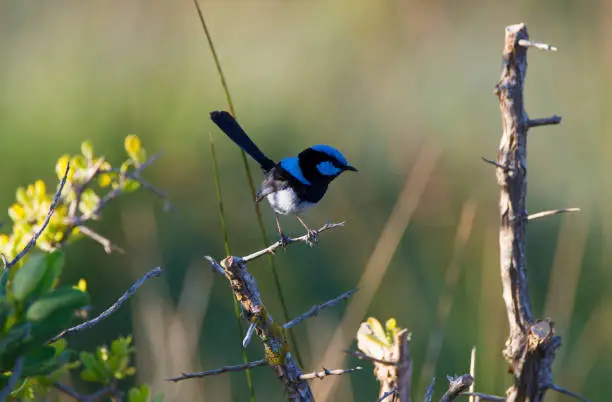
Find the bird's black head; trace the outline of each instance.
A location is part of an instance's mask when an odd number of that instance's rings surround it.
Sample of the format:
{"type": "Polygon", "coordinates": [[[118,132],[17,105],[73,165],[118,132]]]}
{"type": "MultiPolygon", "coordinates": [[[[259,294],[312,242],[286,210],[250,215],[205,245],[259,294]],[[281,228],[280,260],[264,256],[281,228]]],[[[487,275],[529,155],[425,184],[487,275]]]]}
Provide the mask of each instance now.
{"type": "Polygon", "coordinates": [[[280,162],[282,167],[305,184],[324,183],[328,183],[345,171],[357,171],[357,169],[348,164],[347,159],[336,149],[327,145],[316,145],[302,151],[296,158],[288,158],[280,162]]]}

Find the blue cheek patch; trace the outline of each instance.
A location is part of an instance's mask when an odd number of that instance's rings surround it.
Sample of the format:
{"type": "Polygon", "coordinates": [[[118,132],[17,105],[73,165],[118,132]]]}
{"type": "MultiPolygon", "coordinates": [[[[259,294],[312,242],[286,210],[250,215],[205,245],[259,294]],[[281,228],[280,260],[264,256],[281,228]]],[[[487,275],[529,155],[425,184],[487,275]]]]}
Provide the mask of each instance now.
{"type": "Polygon", "coordinates": [[[333,165],[333,163],[326,161],[327,162],[322,162],[318,164],[317,165],[317,169],[322,175],[327,176],[334,176],[340,173],[342,170],[333,165]]]}
{"type": "Polygon", "coordinates": [[[311,183],[305,178],[301,169],[299,165],[299,161],[297,157],[290,157],[292,158],[287,158],[280,161],[280,166],[288,172],[300,182],[306,185],[311,185],[311,183]]]}

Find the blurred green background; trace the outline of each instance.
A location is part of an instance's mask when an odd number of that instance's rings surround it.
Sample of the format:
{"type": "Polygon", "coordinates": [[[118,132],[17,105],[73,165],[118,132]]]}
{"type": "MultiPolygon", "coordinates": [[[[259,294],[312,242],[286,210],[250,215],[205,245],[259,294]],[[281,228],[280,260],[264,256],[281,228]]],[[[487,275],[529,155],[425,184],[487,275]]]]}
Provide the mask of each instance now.
{"type": "MultiPolygon", "coordinates": [[[[202,1],[202,7],[227,76],[239,120],[256,141],[273,159],[288,156],[316,142],[338,147],[361,172],[339,177],[321,204],[305,217],[314,227],[328,220],[347,220],[346,228],[323,234],[318,248],[295,245],[275,258],[292,316],[355,286],[369,268],[364,286],[348,308],[345,302],[295,330],[307,370],[363,365],[361,373],[312,382],[318,401],[374,401],[379,390],[369,363],[347,358],[341,351],[351,346],[360,321],[371,315],[383,320],[393,316],[413,333],[414,398],[421,399],[433,373],[437,376],[436,394],[446,389],[445,375],[468,372],[471,347],[477,347],[476,389],[502,395],[510,380],[502,354],[507,326],[497,265],[498,191],[493,168],[481,162],[480,156],[495,157],[500,134],[500,115],[493,87],[499,77],[505,25],[525,21],[532,38],[559,46],[556,54],[530,50],[525,106],[532,117],[563,116],[562,125],[531,130],[529,146],[529,211],[579,206],[583,212],[549,218],[529,224],[528,259],[535,315],[552,317],[564,341],[554,364],[556,383],[597,401],[611,394],[612,346],[612,215],[611,200],[612,114],[612,4],[607,0],[580,2],[555,0],[503,2],[481,1],[202,1]],[[396,203],[401,204],[399,217],[387,222],[396,203]]],[[[96,329],[71,338],[73,348],[90,348],[134,332],[138,381],[145,381],[172,401],[244,401],[248,394],[243,372],[176,384],[163,379],[181,372],[241,363],[240,343],[227,283],[211,273],[202,255],[224,256],[208,140],[211,131],[216,142],[232,254],[244,255],[262,246],[239,151],[209,122],[208,111],[228,107],[194,7],[190,1],[25,1],[1,0],[0,5],[0,170],[0,205],[11,206],[15,188],[43,177],[50,186],[55,180],[54,163],[62,153],[78,153],[80,142],[87,139],[113,162],[122,161],[124,136],[138,133],[149,153],[163,152],[162,158],[146,171],[146,178],[167,192],[177,212],[164,214],[161,201],[144,191],[123,198],[107,208],[95,228],[128,252],[107,256],[99,245],[86,240],[69,247],[66,283],[87,278],[97,313],[111,303],[141,274],[160,264],[166,277],[148,282],[127,306],[96,329]]],[[[267,305],[278,322],[283,318],[269,265],[265,259],[251,265],[267,305]]],[[[283,400],[282,387],[268,368],[253,370],[258,402],[283,400]]],[[[267,231],[275,235],[273,213],[262,205],[267,231]]],[[[261,358],[261,345],[255,340],[247,349],[252,360],[261,358]]],[[[288,232],[302,233],[294,218],[282,220],[288,232]]],[[[549,402],[570,399],[549,393],[549,402]]],[[[256,182],[262,177],[252,163],[256,182]]]]}

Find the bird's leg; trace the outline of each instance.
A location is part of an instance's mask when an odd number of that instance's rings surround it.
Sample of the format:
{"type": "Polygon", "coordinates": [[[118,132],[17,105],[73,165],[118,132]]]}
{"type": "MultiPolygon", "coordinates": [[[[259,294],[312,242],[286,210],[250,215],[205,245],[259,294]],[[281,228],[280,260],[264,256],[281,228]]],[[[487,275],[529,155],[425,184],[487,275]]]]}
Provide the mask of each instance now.
{"type": "Polygon", "coordinates": [[[307,232],[308,237],[307,241],[311,248],[314,244],[318,242],[318,233],[317,231],[310,228],[303,220],[299,215],[296,215],[297,218],[302,225],[303,225],[307,232]]]}
{"type": "Polygon", "coordinates": [[[279,215],[277,214],[275,214],[276,223],[277,227],[280,237],[281,247],[284,248],[289,244],[289,238],[286,236],[284,234],[280,224],[279,215]]]}

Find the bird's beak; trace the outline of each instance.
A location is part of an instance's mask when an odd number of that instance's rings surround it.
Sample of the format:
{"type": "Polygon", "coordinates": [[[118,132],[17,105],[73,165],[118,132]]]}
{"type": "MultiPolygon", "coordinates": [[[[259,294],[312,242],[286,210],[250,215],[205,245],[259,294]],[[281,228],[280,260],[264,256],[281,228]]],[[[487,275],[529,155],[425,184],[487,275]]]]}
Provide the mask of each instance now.
{"type": "Polygon", "coordinates": [[[348,170],[356,172],[358,171],[358,169],[352,166],[348,165],[345,168],[345,170],[348,170]]]}

